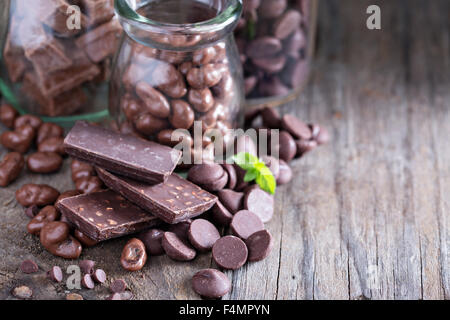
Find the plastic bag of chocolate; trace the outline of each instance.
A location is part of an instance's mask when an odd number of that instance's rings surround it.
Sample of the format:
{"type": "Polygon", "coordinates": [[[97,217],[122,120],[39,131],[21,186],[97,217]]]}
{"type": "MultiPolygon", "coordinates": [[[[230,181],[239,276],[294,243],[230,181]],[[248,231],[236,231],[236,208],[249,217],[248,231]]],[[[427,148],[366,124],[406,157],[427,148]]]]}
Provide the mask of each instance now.
{"type": "Polygon", "coordinates": [[[6,35],[2,48],[1,74],[7,85],[2,87],[3,94],[10,103],[22,111],[50,117],[62,117],[62,121],[70,121],[70,115],[85,115],[88,120],[94,114],[107,114],[106,107],[107,92],[112,59],[118,46],[122,29],[114,14],[114,0],[36,0],[32,1],[20,0],[5,0],[0,3],[0,11],[7,13],[7,20],[0,31],[6,35]]]}

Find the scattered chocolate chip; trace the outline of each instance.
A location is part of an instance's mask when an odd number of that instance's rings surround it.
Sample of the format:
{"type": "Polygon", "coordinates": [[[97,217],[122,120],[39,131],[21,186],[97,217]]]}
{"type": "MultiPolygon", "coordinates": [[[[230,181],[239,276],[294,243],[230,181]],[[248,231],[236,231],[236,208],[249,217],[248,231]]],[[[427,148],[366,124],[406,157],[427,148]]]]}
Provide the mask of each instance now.
{"type": "Polygon", "coordinates": [[[249,253],[248,257],[248,261],[259,261],[265,259],[269,255],[273,245],[272,237],[269,231],[265,230],[261,230],[252,234],[249,238],[245,240],[249,253]]]}
{"type": "Polygon", "coordinates": [[[241,192],[237,192],[232,190],[226,189],[225,189],[218,192],[218,197],[221,203],[233,214],[237,212],[243,208],[243,204],[244,194],[241,192]]]}
{"type": "Polygon", "coordinates": [[[225,236],[218,240],[214,245],[212,251],[212,255],[214,260],[219,267],[226,269],[235,270],[243,266],[247,260],[248,254],[248,250],[244,242],[240,239],[234,236],[225,236]]]}
{"type": "Polygon", "coordinates": [[[189,261],[194,259],[196,255],[196,251],[186,242],[179,238],[175,233],[171,232],[165,232],[162,239],[162,245],[167,255],[172,259],[178,261],[189,261]]]}
{"type": "Polygon", "coordinates": [[[79,266],[81,270],[84,274],[88,274],[92,275],[94,273],[95,267],[95,261],[91,260],[82,260],[79,262],[79,266]]]}
{"type": "MultiPolygon", "coordinates": [[[[161,242],[164,232],[164,231],[157,229],[151,229],[141,233],[138,237],[144,244],[148,254],[152,256],[164,255],[164,250],[162,246],[161,242]]],[[[187,235],[187,231],[183,231],[182,233],[186,235],[187,235]]],[[[187,225],[187,230],[189,227],[189,225],[187,225]]]]}
{"type": "Polygon", "coordinates": [[[60,267],[58,266],[53,266],[47,273],[47,277],[51,280],[58,283],[62,281],[63,279],[63,273],[60,267]]]}
{"type": "Polygon", "coordinates": [[[94,289],[95,285],[94,281],[93,280],[91,275],[89,274],[85,274],[82,278],[81,282],[82,286],[88,289],[94,289]]]}
{"type": "Polygon", "coordinates": [[[121,293],[125,291],[127,287],[125,280],[121,279],[117,279],[112,282],[110,286],[110,291],[113,293],[121,293]]]}
{"type": "Polygon", "coordinates": [[[219,200],[213,207],[212,210],[212,218],[214,222],[222,226],[229,226],[233,217],[233,216],[223,205],[219,200]]]}
{"type": "Polygon", "coordinates": [[[38,266],[34,261],[27,259],[22,262],[20,266],[20,269],[23,273],[30,274],[38,272],[39,270],[38,266]]]}
{"type": "Polygon", "coordinates": [[[196,293],[203,297],[215,299],[223,296],[229,292],[231,288],[231,282],[227,276],[223,273],[217,270],[213,269],[205,269],[198,272],[193,276],[192,281],[192,287],[196,293]]]}
{"type": "Polygon", "coordinates": [[[212,223],[206,220],[202,219],[196,219],[191,223],[188,234],[189,239],[192,246],[201,252],[205,252],[210,250],[214,244],[220,237],[219,231],[217,229],[212,223]]]}
{"type": "Polygon", "coordinates": [[[267,223],[272,219],[274,211],[274,197],[268,193],[264,191],[259,188],[254,188],[246,193],[244,200],[244,208],[250,211],[255,214],[260,218],[263,223],[267,223]]]}
{"type": "Polygon", "coordinates": [[[93,280],[96,282],[101,284],[105,282],[107,277],[106,278],[106,273],[101,269],[96,269],[94,273],[92,275],[93,280]]]}
{"type": "Polygon", "coordinates": [[[243,239],[247,239],[253,233],[264,229],[264,225],[259,216],[252,212],[247,210],[238,211],[234,216],[230,225],[233,234],[243,239]]]}

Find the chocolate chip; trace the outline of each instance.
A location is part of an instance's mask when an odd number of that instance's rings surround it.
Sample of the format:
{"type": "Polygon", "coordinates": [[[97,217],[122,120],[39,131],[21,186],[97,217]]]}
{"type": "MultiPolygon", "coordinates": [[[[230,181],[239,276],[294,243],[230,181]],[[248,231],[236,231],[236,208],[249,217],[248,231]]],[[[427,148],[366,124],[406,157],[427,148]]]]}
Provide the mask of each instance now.
{"type": "Polygon", "coordinates": [[[94,274],[95,266],[95,261],[91,260],[83,260],[79,262],[79,266],[81,270],[84,274],[90,274],[90,275],[94,274]]]}
{"type": "Polygon", "coordinates": [[[284,115],[282,119],[282,127],[287,131],[296,139],[308,140],[312,138],[312,134],[310,128],[304,123],[296,117],[288,114],[289,115],[284,115]]]}
{"type": "Polygon", "coordinates": [[[16,199],[22,206],[27,207],[34,205],[41,206],[41,207],[46,205],[53,204],[59,196],[59,192],[55,189],[47,185],[39,184],[25,184],[19,189],[15,192],[16,199]]]}
{"type": "Polygon", "coordinates": [[[244,194],[241,192],[237,192],[232,190],[226,189],[225,189],[218,192],[218,197],[222,204],[233,214],[237,212],[243,208],[243,202],[244,194]]]}
{"type": "Polygon", "coordinates": [[[93,280],[96,282],[101,284],[105,282],[107,277],[106,278],[106,273],[101,269],[96,269],[94,273],[92,275],[93,280]]]}
{"type": "Polygon", "coordinates": [[[21,299],[29,299],[32,297],[33,293],[32,289],[26,286],[20,286],[13,289],[12,294],[15,297],[21,299]]]}
{"type": "Polygon", "coordinates": [[[57,171],[61,168],[63,161],[62,157],[59,154],[50,152],[36,152],[28,157],[27,162],[27,167],[29,171],[36,173],[52,173],[57,171]]]}
{"type": "Polygon", "coordinates": [[[254,188],[247,192],[244,199],[244,208],[249,211],[255,214],[260,218],[263,223],[267,223],[272,219],[274,211],[274,200],[273,196],[266,192],[258,188],[254,188]]]}
{"type": "Polygon", "coordinates": [[[95,285],[95,284],[90,274],[85,274],[82,278],[81,282],[82,286],[88,289],[94,289],[95,285]]]}
{"type": "Polygon", "coordinates": [[[39,270],[38,266],[34,261],[27,259],[22,262],[20,266],[20,269],[23,273],[30,274],[38,272],[39,270]]]}
{"type": "Polygon", "coordinates": [[[192,221],[193,220],[189,219],[188,220],[175,224],[169,226],[168,231],[175,233],[182,241],[188,240],[188,232],[192,221]]]}
{"type": "Polygon", "coordinates": [[[122,298],[120,293],[115,293],[111,294],[110,296],[108,296],[107,300],[122,300],[122,298]]]}
{"type": "Polygon", "coordinates": [[[125,280],[121,279],[117,279],[112,282],[110,286],[110,291],[113,293],[121,293],[125,291],[127,287],[125,280]]]}
{"type": "Polygon", "coordinates": [[[289,183],[292,179],[293,175],[291,167],[283,160],[280,160],[279,163],[280,164],[279,167],[280,168],[279,175],[276,181],[277,185],[283,185],[289,183]]]}
{"type": "Polygon", "coordinates": [[[283,161],[290,162],[296,156],[297,150],[297,146],[295,141],[291,135],[286,131],[281,131],[279,135],[279,142],[277,146],[280,159],[285,160],[283,161]]]}
{"type": "Polygon", "coordinates": [[[220,237],[219,231],[217,229],[212,223],[206,220],[202,219],[196,219],[191,223],[188,234],[189,240],[193,247],[202,252],[206,252],[210,250],[214,244],[220,237]]]}
{"type": "Polygon", "coordinates": [[[259,216],[252,212],[247,210],[238,211],[234,216],[230,225],[233,234],[243,239],[247,239],[250,235],[256,232],[264,229],[264,225],[259,216]]]}
{"type": "Polygon", "coordinates": [[[144,266],[147,260],[147,256],[144,244],[143,245],[142,241],[136,238],[133,238],[127,242],[123,249],[120,261],[123,268],[128,271],[136,271],[141,270],[144,266]]]}
{"type": "Polygon", "coordinates": [[[189,261],[194,259],[196,255],[196,251],[191,247],[184,241],[179,238],[175,233],[169,232],[165,232],[162,241],[162,245],[166,253],[171,259],[179,261],[189,261]]]}
{"type": "Polygon", "coordinates": [[[188,171],[188,179],[192,182],[201,186],[214,183],[218,180],[224,175],[224,171],[222,167],[218,164],[212,163],[204,163],[202,164],[195,165],[188,171]]]}
{"type": "Polygon", "coordinates": [[[272,237],[269,231],[265,230],[260,231],[256,232],[249,237],[245,242],[247,246],[249,253],[248,257],[248,261],[260,261],[264,259],[269,255],[273,245],[272,237]]]}
{"type": "Polygon", "coordinates": [[[25,162],[23,157],[21,153],[15,152],[7,153],[0,164],[0,187],[6,187],[15,180],[20,174],[24,166],[25,162]]]}
{"type": "Polygon", "coordinates": [[[231,288],[231,282],[227,276],[223,273],[217,270],[213,269],[203,269],[195,274],[192,279],[192,286],[194,291],[198,294],[203,297],[215,299],[223,296],[229,292],[231,288]]]}
{"type": "Polygon", "coordinates": [[[62,281],[63,279],[63,273],[60,267],[58,266],[53,266],[47,273],[47,277],[51,280],[58,283],[62,281]]]}
{"type": "Polygon", "coordinates": [[[212,255],[214,260],[219,267],[226,269],[235,270],[243,266],[247,260],[248,254],[248,250],[244,242],[240,239],[234,236],[225,236],[218,240],[214,245],[212,251],[212,255]]]}
{"type": "Polygon", "coordinates": [[[226,186],[225,187],[232,190],[236,187],[237,181],[237,174],[235,168],[232,164],[222,164],[223,169],[228,173],[228,182],[226,186]]]}
{"type": "Polygon", "coordinates": [[[264,126],[274,129],[279,129],[281,125],[281,118],[278,112],[275,108],[271,107],[265,107],[261,112],[261,114],[263,121],[264,126]]]}
{"type": "MultiPolygon", "coordinates": [[[[162,246],[161,241],[164,233],[165,232],[159,229],[151,229],[141,233],[138,237],[144,244],[148,254],[152,256],[164,255],[164,250],[162,246]]],[[[187,236],[187,231],[182,231],[186,238],[187,236]]],[[[189,227],[189,225],[187,225],[187,230],[189,227]]]]}
{"type": "Polygon", "coordinates": [[[223,205],[219,200],[214,206],[213,206],[211,215],[214,222],[222,226],[229,226],[233,217],[233,216],[223,205]]]}
{"type": "Polygon", "coordinates": [[[300,157],[309,152],[315,149],[318,145],[316,141],[314,140],[298,140],[296,141],[297,149],[297,157],[300,157]]]}

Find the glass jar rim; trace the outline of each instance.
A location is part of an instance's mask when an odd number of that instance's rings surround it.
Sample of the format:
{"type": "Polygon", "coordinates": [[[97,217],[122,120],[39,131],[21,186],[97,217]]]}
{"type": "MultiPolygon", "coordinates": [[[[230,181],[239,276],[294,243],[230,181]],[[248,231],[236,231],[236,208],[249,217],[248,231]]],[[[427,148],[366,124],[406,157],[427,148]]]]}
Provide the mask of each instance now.
{"type": "Polygon", "coordinates": [[[171,32],[175,33],[182,32],[186,34],[193,33],[197,34],[206,33],[222,30],[235,23],[239,18],[243,7],[242,0],[231,0],[227,7],[213,18],[204,21],[193,23],[176,24],[172,23],[167,23],[150,19],[143,16],[137,13],[136,10],[131,7],[128,0],[115,0],[115,9],[117,13],[122,19],[126,19],[129,23],[140,25],[147,29],[151,29],[158,34],[158,29],[162,31],[161,33],[171,32]]]}

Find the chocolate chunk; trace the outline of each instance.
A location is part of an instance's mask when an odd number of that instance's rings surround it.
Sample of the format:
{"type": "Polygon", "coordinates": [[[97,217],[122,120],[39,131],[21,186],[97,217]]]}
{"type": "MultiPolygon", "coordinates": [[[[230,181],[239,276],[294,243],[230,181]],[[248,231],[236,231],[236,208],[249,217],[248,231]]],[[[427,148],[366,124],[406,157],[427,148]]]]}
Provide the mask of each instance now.
{"type": "Polygon", "coordinates": [[[235,214],[230,225],[233,234],[245,240],[251,235],[256,232],[264,229],[264,225],[260,218],[254,213],[250,211],[246,210],[242,210],[235,214]]]}
{"type": "Polygon", "coordinates": [[[196,293],[203,297],[210,298],[219,298],[223,296],[229,292],[231,288],[231,282],[227,276],[223,273],[217,270],[213,269],[205,269],[198,272],[193,276],[192,281],[192,287],[196,293]]]}
{"type": "Polygon", "coordinates": [[[63,279],[63,273],[60,267],[58,266],[53,266],[47,273],[47,277],[51,280],[55,282],[60,283],[63,279]]]}
{"type": "Polygon", "coordinates": [[[246,210],[250,211],[255,214],[260,218],[263,223],[265,223],[271,220],[274,212],[274,200],[273,196],[259,188],[253,188],[246,193],[244,200],[244,206],[246,210]]]}
{"type": "Polygon", "coordinates": [[[102,169],[97,168],[98,175],[107,186],[119,193],[132,202],[166,222],[172,224],[197,216],[210,209],[218,199],[204,190],[175,174],[170,175],[165,183],[155,185],[151,185],[133,180],[128,178],[116,176],[102,169]]]}
{"type": "Polygon", "coordinates": [[[194,259],[196,255],[196,251],[186,242],[180,239],[175,233],[169,232],[165,232],[162,241],[162,245],[167,255],[172,259],[178,261],[189,261],[194,259]]]}
{"type": "Polygon", "coordinates": [[[121,279],[117,279],[119,280],[114,280],[111,284],[109,288],[112,293],[121,293],[125,291],[127,287],[125,280],[121,279]]]}
{"type": "Polygon", "coordinates": [[[265,259],[269,255],[273,245],[272,237],[269,231],[265,230],[260,231],[256,232],[249,237],[245,242],[247,246],[249,253],[248,257],[248,261],[259,261],[265,259]]]}
{"type": "Polygon", "coordinates": [[[147,252],[150,256],[155,256],[162,255],[164,254],[164,250],[162,247],[161,241],[164,233],[164,231],[157,229],[151,229],[141,233],[138,237],[144,244],[146,248],[147,252]]]}
{"type": "Polygon", "coordinates": [[[84,122],[77,122],[66,138],[64,144],[67,153],[75,157],[88,162],[94,163],[110,171],[142,181],[152,183],[160,183],[166,181],[176,166],[181,156],[181,152],[156,143],[144,140],[131,135],[125,135],[84,122]]]}
{"type": "Polygon", "coordinates": [[[28,260],[24,260],[21,264],[20,269],[23,273],[30,274],[38,272],[39,270],[38,266],[34,261],[27,259],[28,260]]]}
{"type": "Polygon", "coordinates": [[[214,244],[220,237],[219,231],[217,229],[212,223],[206,220],[202,219],[197,219],[192,222],[189,229],[188,235],[190,243],[200,252],[205,252],[211,250],[214,244]]]}
{"type": "Polygon", "coordinates": [[[158,219],[150,214],[135,206],[113,191],[108,190],[60,200],[56,205],[59,210],[82,232],[90,238],[96,241],[102,241],[141,231],[144,229],[151,227],[158,223],[158,219]]]}
{"type": "Polygon", "coordinates": [[[244,242],[240,239],[234,236],[225,236],[218,240],[214,245],[212,251],[212,255],[214,260],[218,266],[225,269],[236,270],[243,266],[247,260],[248,254],[248,250],[244,242]]]}

